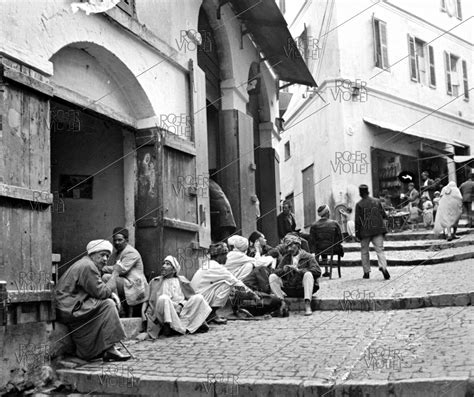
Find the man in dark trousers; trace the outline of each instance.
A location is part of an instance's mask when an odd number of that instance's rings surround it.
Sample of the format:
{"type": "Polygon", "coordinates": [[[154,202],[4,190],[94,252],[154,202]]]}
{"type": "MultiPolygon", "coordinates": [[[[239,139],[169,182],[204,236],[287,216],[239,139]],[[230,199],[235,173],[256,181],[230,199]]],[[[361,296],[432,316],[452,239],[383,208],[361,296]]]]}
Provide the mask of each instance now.
{"type": "Polygon", "coordinates": [[[288,202],[283,203],[282,211],[277,217],[277,221],[278,233],[279,239],[282,240],[288,233],[295,232],[296,228],[296,222],[294,216],[291,212],[291,208],[288,202]]]}
{"type": "Polygon", "coordinates": [[[390,275],[387,269],[387,263],[383,248],[384,236],[387,232],[384,220],[387,216],[379,200],[369,196],[368,185],[359,185],[359,193],[362,199],[356,204],[355,215],[355,231],[357,239],[361,241],[361,260],[364,273],[363,278],[367,279],[370,278],[370,266],[369,243],[372,242],[378,258],[378,265],[379,269],[383,274],[386,280],[390,279],[390,275]]]}
{"type": "Polygon", "coordinates": [[[468,219],[468,228],[472,228],[474,224],[474,210],[473,206],[474,196],[474,169],[472,169],[470,173],[470,179],[466,181],[460,185],[459,189],[463,197],[463,206],[466,212],[468,219]]]}

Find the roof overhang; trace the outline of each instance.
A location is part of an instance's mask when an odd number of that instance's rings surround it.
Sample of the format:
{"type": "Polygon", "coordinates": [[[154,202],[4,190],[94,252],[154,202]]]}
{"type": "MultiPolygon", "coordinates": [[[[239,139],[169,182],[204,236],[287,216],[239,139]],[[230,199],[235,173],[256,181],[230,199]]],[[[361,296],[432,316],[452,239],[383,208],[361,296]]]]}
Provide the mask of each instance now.
{"type": "Polygon", "coordinates": [[[465,146],[458,142],[454,140],[447,137],[441,137],[437,136],[424,132],[416,130],[409,128],[403,128],[390,122],[382,121],[369,117],[363,117],[364,122],[374,126],[380,128],[417,137],[420,138],[451,145],[454,146],[464,148],[465,146]]]}
{"type": "Polygon", "coordinates": [[[247,32],[251,34],[254,40],[264,54],[265,58],[277,75],[279,79],[288,82],[317,87],[317,85],[301,55],[295,42],[288,29],[286,21],[274,0],[228,0],[236,15],[245,25],[247,32]]]}

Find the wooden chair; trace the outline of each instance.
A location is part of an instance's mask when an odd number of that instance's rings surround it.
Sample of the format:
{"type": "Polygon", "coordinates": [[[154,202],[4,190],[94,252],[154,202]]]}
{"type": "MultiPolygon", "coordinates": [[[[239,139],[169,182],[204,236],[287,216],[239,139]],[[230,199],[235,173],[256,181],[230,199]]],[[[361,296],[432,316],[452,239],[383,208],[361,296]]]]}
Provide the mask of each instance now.
{"type": "Polygon", "coordinates": [[[342,277],[341,272],[341,256],[335,253],[334,253],[332,249],[329,249],[331,250],[327,250],[324,254],[318,254],[317,257],[314,253],[315,258],[321,266],[325,266],[329,267],[329,278],[332,279],[332,271],[334,266],[337,266],[338,274],[340,279],[342,277]],[[326,255],[326,260],[322,260],[322,255],[326,255]],[[334,259],[335,256],[337,256],[337,260],[334,259]],[[321,262],[319,259],[321,256],[321,262]]]}

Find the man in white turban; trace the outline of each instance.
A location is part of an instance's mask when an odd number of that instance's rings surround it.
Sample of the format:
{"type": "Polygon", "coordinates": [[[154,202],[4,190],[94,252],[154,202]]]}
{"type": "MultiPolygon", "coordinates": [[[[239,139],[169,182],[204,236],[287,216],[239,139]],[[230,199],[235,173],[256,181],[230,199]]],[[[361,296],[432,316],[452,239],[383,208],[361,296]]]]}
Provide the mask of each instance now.
{"type": "Polygon", "coordinates": [[[123,355],[113,346],[125,338],[125,333],[117,312],[120,307],[120,301],[117,295],[113,292],[116,288],[116,280],[119,271],[115,268],[110,279],[106,284],[100,276],[100,270],[105,266],[113,248],[111,243],[106,240],[95,240],[86,245],[87,255],[82,258],[69,267],[60,279],[57,286],[56,293],[57,319],[69,327],[72,339],[75,344],[77,356],[85,360],[89,360],[102,356],[104,361],[123,361],[129,359],[130,355],[123,355]]]}
{"type": "Polygon", "coordinates": [[[247,238],[238,235],[234,235],[228,238],[229,247],[233,247],[232,251],[228,252],[226,261],[224,267],[232,273],[238,280],[242,280],[248,276],[252,271],[255,265],[255,259],[248,256],[246,254],[249,246],[249,242],[247,238]]]}
{"type": "Polygon", "coordinates": [[[211,312],[211,308],[205,300],[203,296],[195,293],[191,286],[189,281],[183,276],[179,275],[181,267],[176,258],[170,255],[164,259],[161,271],[161,275],[151,280],[148,299],[143,306],[143,317],[147,322],[147,332],[149,337],[156,339],[159,335],[168,336],[179,334],[202,332],[207,332],[209,328],[205,320],[211,312]]]}

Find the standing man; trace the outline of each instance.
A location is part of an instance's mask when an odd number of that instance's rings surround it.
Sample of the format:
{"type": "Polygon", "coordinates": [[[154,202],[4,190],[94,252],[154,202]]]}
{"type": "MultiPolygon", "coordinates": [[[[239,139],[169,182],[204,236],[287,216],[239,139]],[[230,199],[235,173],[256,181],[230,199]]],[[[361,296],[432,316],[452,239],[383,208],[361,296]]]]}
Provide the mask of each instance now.
{"type": "Polygon", "coordinates": [[[372,242],[377,255],[379,269],[383,274],[386,280],[390,279],[390,275],[387,269],[387,263],[383,248],[384,236],[387,232],[384,220],[387,216],[379,200],[369,196],[368,186],[364,184],[359,186],[359,193],[362,199],[356,204],[355,217],[355,226],[356,236],[361,242],[361,260],[364,273],[363,278],[370,279],[370,264],[369,243],[372,242]]]}
{"type": "Polygon", "coordinates": [[[105,267],[102,270],[104,282],[108,282],[115,267],[118,272],[118,277],[116,282],[118,295],[121,301],[127,304],[123,306],[126,314],[130,307],[143,303],[146,299],[148,290],[148,284],[145,277],[143,264],[141,256],[137,250],[128,243],[129,234],[128,230],[122,227],[116,227],[113,231],[113,243],[114,249],[105,267]]]}
{"type": "Polygon", "coordinates": [[[291,212],[291,208],[289,202],[283,202],[282,212],[277,217],[278,234],[280,241],[289,233],[296,231],[296,222],[294,216],[291,212]]]}
{"type": "Polygon", "coordinates": [[[421,175],[422,183],[420,187],[421,195],[422,198],[425,197],[431,201],[432,201],[435,189],[435,182],[434,180],[429,178],[429,174],[428,171],[423,171],[421,175]]]}
{"type": "Polygon", "coordinates": [[[461,192],[463,200],[463,206],[466,212],[468,219],[468,227],[471,228],[473,227],[474,210],[473,206],[474,188],[474,169],[471,169],[470,175],[470,179],[461,184],[459,188],[461,192]]]}

